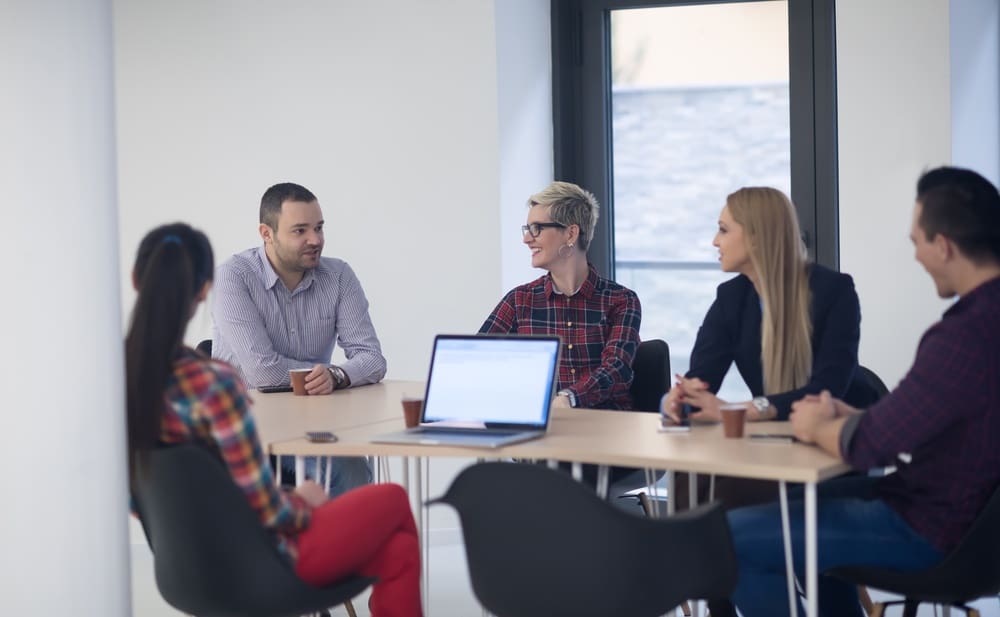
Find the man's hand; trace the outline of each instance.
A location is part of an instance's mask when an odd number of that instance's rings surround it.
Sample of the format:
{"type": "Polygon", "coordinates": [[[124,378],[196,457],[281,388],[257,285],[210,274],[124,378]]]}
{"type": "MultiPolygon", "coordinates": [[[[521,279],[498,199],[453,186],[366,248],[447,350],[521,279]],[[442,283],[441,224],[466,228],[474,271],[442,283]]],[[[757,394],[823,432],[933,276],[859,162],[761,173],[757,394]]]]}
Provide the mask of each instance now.
{"type": "Polygon", "coordinates": [[[295,488],[294,492],[306,502],[309,506],[314,508],[319,506],[326,502],[329,498],[323,488],[318,484],[311,480],[307,480],[295,488]]]}
{"type": "Polygon", "coordinates": [[[817,439],[817,431],[819,427],[833,420],[838,416],[834,399],[827,390],[823,390],[820,395],[808,395],[792,404],[792,413],[789,418],[795,435],[799,440],[805,443],[815,443],[817,439]]]}
{"type": "Polygon", "coordinates": [[[333,393],[334,388],[334,380],[326,365],[320,364],[316,364],[310,372],[306,375],[305,382],[306,391],[310,395],[321,395],[333,393]]]}

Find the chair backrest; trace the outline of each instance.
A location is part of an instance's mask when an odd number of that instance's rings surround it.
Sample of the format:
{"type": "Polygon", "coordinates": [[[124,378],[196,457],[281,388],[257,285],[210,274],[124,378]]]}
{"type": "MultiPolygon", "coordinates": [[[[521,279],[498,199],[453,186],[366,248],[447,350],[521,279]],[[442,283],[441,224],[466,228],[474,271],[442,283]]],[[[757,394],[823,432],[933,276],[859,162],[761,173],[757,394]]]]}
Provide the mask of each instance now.
{"type": "Polygon", "coordinates": [[[633,380],[630,391],[633,399],[633,408],[639,411],[658,412],[661,398],[670,389],[670,369],[669,346],[665,341],[658,339],[652,339],[639,343],[633,362],[633,380]]]}
{"type": "Polygon", "coordinates": [[[848,567],[835,569],[831,574],[850,581],[929,602],[946,603],[964,603],[978,598],[1000,594],[1000,538],[1000,486],[998,486],[989,500],[959,544],[937,565],[931,568],[914,572],[904,572],[866,567],[848,567]]]}
{"type": "Polygon", "coordinates": [[[192,443],[150,451],[146,470],[138,474],[133,499],[154,556],[155,579],[162,596],[169,604],[186,613],[203,617],[300,615],[342,603],[365,589],[372,580],[361,578],[346,580],[334,587],[314,588],[301,581],[277,549],[275,539],[262,525],[243,494],[219,460],[205,449],[192,443]]]}
{"type": "Polygon", "coordinates": [[[212,339],[205,339],[200,341],[196,347],[196,349],[204,354],[209,357],[213,356],[212,355],[212,339]]]}
{"type": "Polygon", "coordinates": [[[887,386],[875,372],[863,365],[859,365],[843,398],[846,403],[859,408],[867,408],[889,393],[887,386]]]}
{"type": "Polygon", "coordinates": [[[693,510],[665,519],[649,519],[620,511],[565,474],[536,465],[508,463],[481,463],[462,470],[443,497],[433,501],[451,504],[460,515],[473,591],[483,607],[499,617],[591,617],[606,616],[652,617],[663,614],[688,598],[727,598],[736,583],[735,557],[727,521],[718,504],[693,510]]]}

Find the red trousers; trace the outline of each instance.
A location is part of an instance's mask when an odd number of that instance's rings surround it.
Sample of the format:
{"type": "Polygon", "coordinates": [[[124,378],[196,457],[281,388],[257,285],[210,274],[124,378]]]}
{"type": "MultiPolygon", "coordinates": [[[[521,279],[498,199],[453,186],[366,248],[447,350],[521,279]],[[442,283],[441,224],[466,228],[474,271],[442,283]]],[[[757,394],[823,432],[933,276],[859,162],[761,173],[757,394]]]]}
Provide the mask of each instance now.
{"type": "Polygon", "coordinates": [[[321,586],[352,574],[376,577],[369,606],[373,617],[421,617],[420,584],[421,559],[417,532],[407,495],[398,484],[375,484],[357,488],[327,502],[313,510],[309,527],[297,537],[299,554],[295,569],[298,576],[310,584],[321,586]]]}

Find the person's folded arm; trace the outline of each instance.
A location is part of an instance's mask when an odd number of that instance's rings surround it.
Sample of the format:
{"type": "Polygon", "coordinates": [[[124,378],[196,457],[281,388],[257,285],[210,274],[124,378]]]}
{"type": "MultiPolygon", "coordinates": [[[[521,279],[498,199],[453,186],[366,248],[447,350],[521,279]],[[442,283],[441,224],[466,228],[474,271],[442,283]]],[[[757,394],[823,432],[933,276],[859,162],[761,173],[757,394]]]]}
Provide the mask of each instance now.
{"type": "Polygon", "coordinates": [[[632,366],[639,341],[639,330],[641,322],[641,305],[636,293],[628,291],[614,304],[608,314],[609,332],[608,340],[602,352],[599,365],[586,377],[569,386],[577,400],[577,407],[595,407],[630,389],[633,378],[632,366]]]}
{"type": "Polygon", "coordinates": [[[987,397],[994,385],[988,381],[996,377],[981,369],[990,362],[980,351],[954,342],[974,338],[976,333],[947,332],[940,323],[931,328],[923,337],[913,366],[895,389],[858,418],[852,439],[843,451],[845,459],[856,468],[863,469],[894,464],[900,453],[913,453],[956,423],[988,406],[987,397]]]}
{"type": "Polygon", "coordinates": [[[776,408],[779,420],[788,419],[792,403],[807,395],[827,390],[837,399],[845,394],[858,365],[858,349],[860,337],[860,305],[852,279],[846,276],[838,281],[838,289],[833,295],[833,302],[826,311],[825,327],[819,336],[812,336],[818,344],[813,350],[813,359],[809,381],[803,387],[777,394],[767,394],[768,401],[776,408]]]}
{"type": "Polygon", "coordinates": [[[349,265],[345,264],[340,281],[340,296],[338,300],[336,325],[338,341],[345,354],[346,361],[341,367],[346,374],[351,385],[360,385],[379,382],[385,376],[387,365],[369,313],[369,304],[359,280],[349,265]]]}
{"type": "Polygon", "coordinates": [[[730,320],[725,313],[727,302],[721,298],[724,289],[720,285],[715,299],[709,309],[697,333],[690,359],[690,367],[684,377],[698,379],[707,384],[709,389],[713,394],[717,394],[734,358],[734,335],[730,326],[730,320]]]}
{"type": "Polygon", "coordinates": [[[249,412],[249,397],[236,375],[218,369],[217,378],[206,384],[205,391],[199,393],[199,404],[204,413],[205,429],[215,442],[231,477],[244,494],[264,525],[269,528],[294,533],[301,531],[309,525],[311,508],[301,498],[280,489],[276,484],[269,464],[263,452],[253,419],[249,412]]]}

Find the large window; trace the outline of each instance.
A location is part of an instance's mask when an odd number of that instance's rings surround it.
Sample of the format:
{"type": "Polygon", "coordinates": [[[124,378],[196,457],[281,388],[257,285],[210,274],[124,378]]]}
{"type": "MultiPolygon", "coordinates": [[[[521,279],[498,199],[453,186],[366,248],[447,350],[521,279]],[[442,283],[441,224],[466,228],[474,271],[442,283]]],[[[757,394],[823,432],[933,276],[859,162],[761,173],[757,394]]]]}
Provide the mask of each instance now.
{"type": "MultiPolygon", "coordinates": [[[[590,254],[599,270],[638,292],[643,304],[642,338],[663,338],[670,344],[672,370],[685,372],[696,332],[719,283],[730,276],[719,271],[712,238],[725,196],[742,185],[771,185],[790,193],[798,207],[808,245],[817,261],[837,267],[834,156],[832,3],[813,0],[722,2],[617,2],[606,0],[556,0],[553,5],[557,177],[578,182],[596,193],[606,210],[590,254]]],[[[737,399],[744,395],[741,380],[728,378],[721,397],[737,399]]]]}

